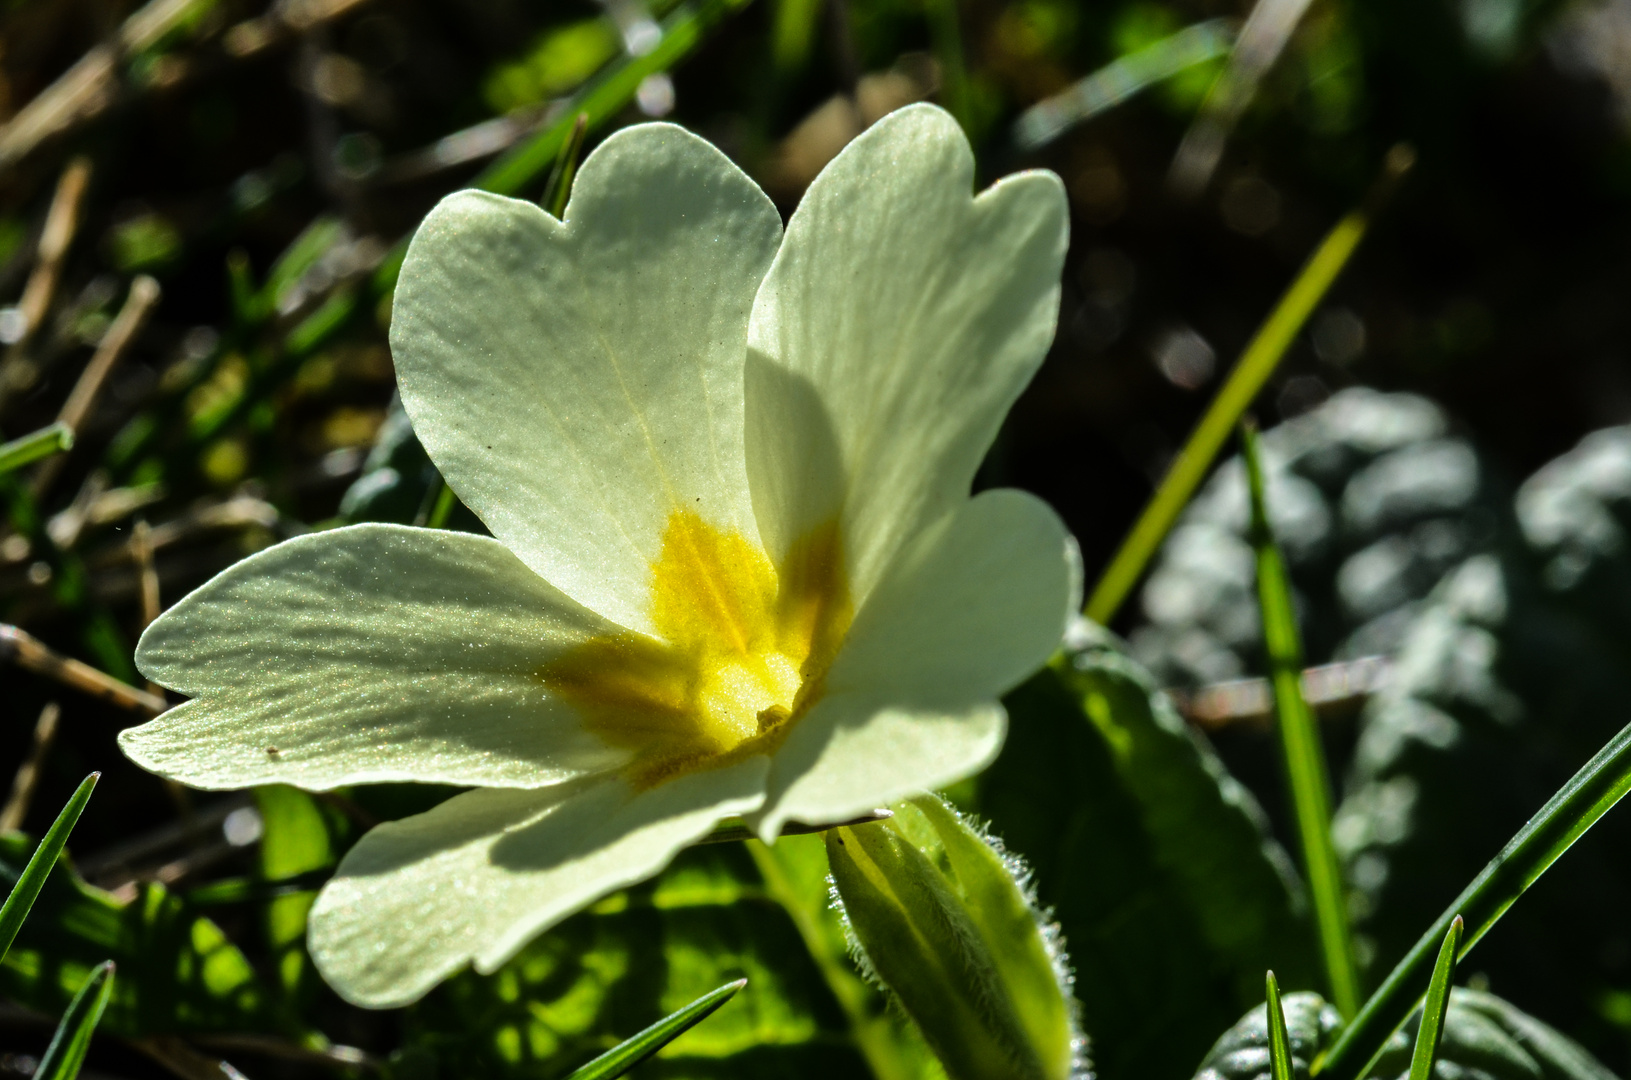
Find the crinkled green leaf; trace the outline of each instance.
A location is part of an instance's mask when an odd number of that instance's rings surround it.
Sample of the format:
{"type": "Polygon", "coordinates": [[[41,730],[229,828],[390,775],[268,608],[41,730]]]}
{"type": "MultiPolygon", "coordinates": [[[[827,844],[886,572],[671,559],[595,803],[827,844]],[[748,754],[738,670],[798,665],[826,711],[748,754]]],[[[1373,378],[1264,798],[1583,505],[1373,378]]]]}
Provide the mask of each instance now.
{"type": "MultiPolygon", "coordinates": [[[[0,995],[39,1012],[60,1016],[95,967],[109,958],[132,977],[117,981],[101,1026],[112,1034],[127,1036],[215,1031],[289,1031],[245,957],[211,920],[194,916],[159,884],[143,884],[134,900],[124,905],[61,868],[48,879],[37,903],[0,968],[0,995]]],[[[28,837],[13,833],[0,836],[0,881],[14,882],[34,845],[28,837]]]]}
{"type": "MultiPolygon", "coordinates": [[[[1446,1080],[1616,1080],[1615,1075],[1577,1043],[1493,994],[1458,988],[1451,991],[1434,1076],[1446,1080]]],[[[1422,1016],[1419,1009],[1407,1024],[1392,1036],[1368,1076],[1372,1080],[1402,1080],[1409,1072],[1413,1046],[1422,1016]]]]}
{"type": "Polygon", "coordinates": [[[1267,836],[1263,812],[1136,664],[1101,642],[1051,666],[1009,695],[1010,735],[1002,754],[978,783],[978,808],[999,836],[1034,868],[1039,898],[1058,918],[1076,973],[1076,991],[1096,1073],[1104,1080],[1186,1076],[1218,1033],[1261,995],[1263,972],[1272,967],[1292,989],[1313,985],[1312,938],[1299,887],[1284,851],[1267,836]]]}
{"type": "MultiPolygon", "coordinates": [[[[1196,1076],[1196,1080],[1272,1080],[1271,1032],[1267,1004],[1260,1004],[1251,1010],[1220,1037],[1206,1056],[1196,1076]]],[[[1298,1080],[1308,1080],[1310,1063],[1333,1042],[1342,1022],[1339,1014],[1316,993],[1301,992],[1285,995],[1281,1000],[1291,1057],[1292,1075],[1298,1080]]]]}

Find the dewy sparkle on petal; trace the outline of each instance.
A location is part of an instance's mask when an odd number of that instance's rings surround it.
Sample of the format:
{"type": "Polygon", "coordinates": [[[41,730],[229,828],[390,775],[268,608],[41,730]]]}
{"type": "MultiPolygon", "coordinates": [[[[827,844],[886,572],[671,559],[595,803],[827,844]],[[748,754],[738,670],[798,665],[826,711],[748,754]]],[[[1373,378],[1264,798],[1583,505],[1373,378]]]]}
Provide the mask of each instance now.
{"type": "Polygon", "coordinates": [[[153,771],[205,789],[285,782],[314,789],[402,779],[470,787],[425,813],[375,827],[352,848],[313,906],[307,944],[324,977],[351,1002],[404,1005],[465,965],[491,972],[540,932],[616,889],[647,878],[727,817],[741,817],[769,842],[787,821],[828,824],[960,779],[985,766],[1000,748],[1007,720],[998,699],[1056,649],[1080,588],[1073,544],[1049,507],[1016,490],[969,494],[976,467],[1053,338],[1068,217],[1061,184],[1048,172],[1011,176],[973,197],[973,157],[955,121],[930,105],[890,114],[845,149],[813,183],[788,225],[753,182],[709,144],[670,124],[641,124],[612,135],[582,164],[562,221],[531,204],[466,190],[446,198],[418,228],[393,299],[391,341],[403,404],[436,468],[492,536],[365,524],[298,537],[233,565],[153,622],[137,649],[142,671],[192,700],[120,736],[126,754],[153,771]]]}

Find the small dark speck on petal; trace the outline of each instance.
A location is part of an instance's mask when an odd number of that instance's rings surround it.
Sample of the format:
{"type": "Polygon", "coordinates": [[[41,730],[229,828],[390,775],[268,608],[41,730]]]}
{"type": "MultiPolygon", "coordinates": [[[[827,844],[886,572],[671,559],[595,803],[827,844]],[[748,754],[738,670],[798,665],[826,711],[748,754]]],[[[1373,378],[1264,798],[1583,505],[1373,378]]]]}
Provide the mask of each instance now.
{"type": "Polygon", "coordinates": [[[266,754],[271,757],[277,757],[280,751],[274,746],[267,746],[265,749],[266,754]]]}

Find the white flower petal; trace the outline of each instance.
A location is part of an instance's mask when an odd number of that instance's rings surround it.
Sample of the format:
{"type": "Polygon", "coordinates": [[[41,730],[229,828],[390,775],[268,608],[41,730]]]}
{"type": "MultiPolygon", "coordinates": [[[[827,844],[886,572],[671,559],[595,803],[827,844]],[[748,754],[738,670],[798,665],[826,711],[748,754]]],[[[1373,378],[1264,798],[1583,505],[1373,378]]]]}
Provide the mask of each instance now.
{"type": "Polygon", "coordinates": [[[819,825],[844,821],[908,796],[945,786],[981,770],[997,756],[1006,734],[1006,714],[1000,703],[986,702],[958,708],[913,709],[876,696],[835,695],[824,698],[797,724],[773,759],[773,800],[747,822],[767,844],[773,841],[789,819],[819,825]]]}
{"type": "Polygon", "coordinates": [[[746,329],[753,296],[780,240],[780,216],[754,183],[708,143],[672,125],[648,123],[612,135],[581,166],[563,225],[533,204],[468,190],[445,198],[420,227],[407,255],[393,305],[391,340],[403,400],[419,437],[455,492],[522,561],[578,601],[631,629],[651,632],[647,590],[664,528],[675,510],[693,511],[715,526],[756,538],[744,468],[742,382],[746,329]]]}
{"type": "Polygon", "coordinates": [[[637,794],[621,780],[592,780],[537,792],[477,790],[458,796],[424,814],[375,828],[351,850],[312,908],[308,947],[326,980],[349,1001],[371,1007],[400,1006],[414,1001],[442,979],[471,963],[483,973],[496,969],[538,933],[614,890],[645,879],[663,868],[681,848],[705,835],[720,819],[752,810],[762,801],[766,761],[760,756],[727,768],[687,775],[637,794]]]}
{"type": "Polygon", "coordinates": [[[815,824],[841,820],[905,795],[945,785],[981,769],[999,750],[1005,729],[1004,713],[995,699],[1040,666],[1057,649],[1080,598],[1080,566],[1074,543],[1053,511],[1034,496],[1007,489],[985,492],[909,542],[860,611],[825,681],[824,697],[798,722],[774,757],[766,807],[756,823],[761,835],[772,838],[789,818],[815,824]]]}
{"type": "Polygon", "coordinates": [[[194,699],[119,737],[128,757],[153,772],[202,788],[234,788],[278,781],[320,790],[357,782],[409,780],[505,787],[537,787],[616,768],[629,758],[585,730],[575,714],[547,694],[538,670],[565,649],[616,628],[556,591],[492,538],[371,523],[288,540],[236,564],[176,604],[147,629],[138,646],[136,663],[147,676],[194,699]]]}
{"type": "Polygon", "coordinates": [[[841,512],[852,595],[862,601],[901,544],[966,498],[975,470],[1011,404],[1039,365],[1054,333],[1068,225],[1065,193],[1056,175],[1039,171],[1007,177],[976,198],[971,195],[974,161],[963,133],[946,112],[926,104],[894,112],[854,141],[819,175],[801,202],[754,304],[746,394],[748,469],[760,533],[775,558],[816,525],[841,512]]]}

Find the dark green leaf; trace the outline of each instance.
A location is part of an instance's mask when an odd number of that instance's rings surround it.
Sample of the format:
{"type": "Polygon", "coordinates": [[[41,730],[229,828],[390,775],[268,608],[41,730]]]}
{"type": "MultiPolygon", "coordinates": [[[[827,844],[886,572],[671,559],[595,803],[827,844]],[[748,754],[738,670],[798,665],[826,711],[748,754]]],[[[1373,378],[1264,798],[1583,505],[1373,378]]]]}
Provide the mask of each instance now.
{"type": "Polygon", "coordinates": [[[111,960],[97,966],[86,979],[71,1001],[34,1073],[35,1080],[73,1080],[78,1075],[88,1050],[91,1038],[107,1006],[113,988],[115,966],[111,960]]]}
{"type": "Polygon", "coordinates": [[[0,961],[5,958],[24,921],[56,863],[72,830],[88,801],[101,773],[92,773],[83,780],[20,872],[15,878],[4,904],[0,906],[0,961]]]}
{"type": "MultiPolygon", "coordinates": [[[[212,921],[191,915],[182,901],[157,884],[142,884],[131,902],[120,904],[109,894],[89,886],[73,873],[53,874],[41,892],[38,905],[0,967],[0,994],[36,1011],[58,1016],[96,966],[108,958],[139,978],[120,979],[110,998],[103,1026],[111,1033],[125,1037],[203,1032],[298,1032],[280,1018],[245,957],[212,921]]],[[[14,833],[0,836],[0,878],[16,879],[31,846],[27,837],[14,833]]]]}
{"type": "Polygon", "coordinates": [[[443,1075],[478,1075],[493,1080],[559,1078],[622,1042],[632,1032],[731,979],[749,980],[730,1008],[672,1042],[639,1068],[641,1077],[865,1077],[869,1071],[880,1080],[928,1080],[935,1066],[925,1046],[903,1035],[879,994],[863,984],[843,954],[842,932],[826,902],[826,863],[819,836],[783,837],[771,850],[755,844],[713,844],[687,850],[657,879],[612,896],[541,937],[491,976],[463,973],[443,984],[405,1014],[408,1052],[437,1062],[443,1075]]]}
{"type": "MultiPolygon", "coordinates": [[[[280,881],[332,868],[337,860],[325,811],[311,795],[287,785],[268,785],[256,789],[256,800],[263,824],[263,834],[259,848],[260,872],[266,881],[280,881]]],[[[311,891],[271,897],[265,908],[265,926],[280,985],[290,1000],[299,1000],[314,988],[312,970],[304,949],[307,917],[316,897],[315,885],[311,891]]]]}
{"type": "Polygon", "coordinates": [[[745,986],[748,981],[744,978],[724,985],[668,1016],[572,1073],[568,1080],[610,1080],[621,1076],[714,1012],[745,986]]]}
{"type": "Polygon", "coordinates": [[[1293,871],[1283,850],[1268,837],[1262,811],[1139,668],[1104,641],[1046,669],[1007,697],[1011,731],[1000,757],[978,781],[976,808],[1034,870],[1039,902],[1055,911],[1070,953],[1095,1071],[1104,1080],[1141,1080],[1188,1075],[1218,1033],[1261,997],[1263,972],[1272,967],[1293,987],[1314,985],[1312,938],[1293,871]]]}
{"type": "Polygon", "coordinates": [[[1347,1016],[1359,1006],[1359,991],[1340,865],[1332,843],[1329,777],[1317,722],[1301,691],[1304,653],[1290,583],[1266,511],[1263,475],[1254,426],[1243,425],[1242,449],[1247,473],[1251,512],[1249,537],[1255,553],[1261,617],[1284,769],[1313,906],[1321,955],[1332,1003],[1347,1016]]]}

